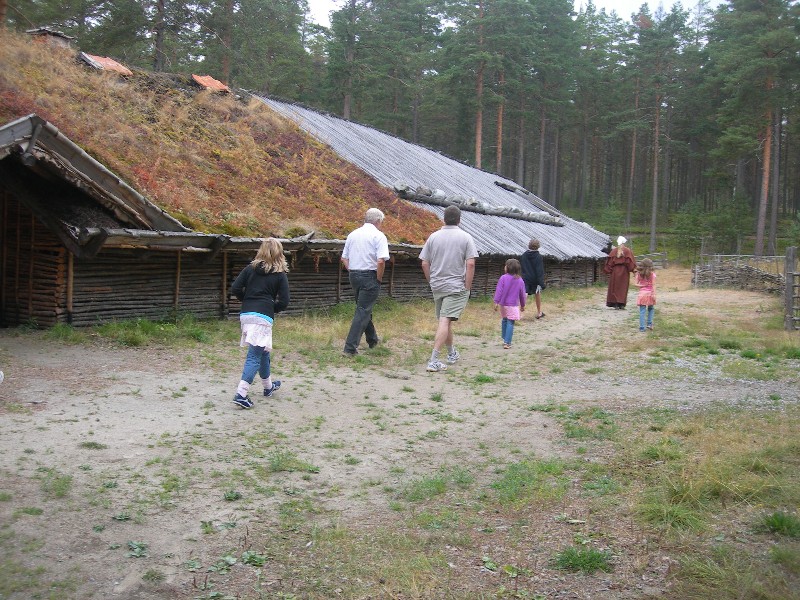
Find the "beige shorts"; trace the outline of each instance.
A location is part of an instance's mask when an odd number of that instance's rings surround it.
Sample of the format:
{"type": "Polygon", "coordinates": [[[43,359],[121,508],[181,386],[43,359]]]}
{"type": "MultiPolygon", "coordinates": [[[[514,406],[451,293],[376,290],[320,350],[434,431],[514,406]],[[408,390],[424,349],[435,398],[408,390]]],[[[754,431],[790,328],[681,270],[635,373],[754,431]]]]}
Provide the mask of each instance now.
{"type": "Polygon", "coordinates": [[[437,319],[444,317],[448,318],[453,321],[458,320],[466,307],[470,294],[469,290],[465,290],[460,292],[433,292],[435,307],[435,314],[437,319]]]}

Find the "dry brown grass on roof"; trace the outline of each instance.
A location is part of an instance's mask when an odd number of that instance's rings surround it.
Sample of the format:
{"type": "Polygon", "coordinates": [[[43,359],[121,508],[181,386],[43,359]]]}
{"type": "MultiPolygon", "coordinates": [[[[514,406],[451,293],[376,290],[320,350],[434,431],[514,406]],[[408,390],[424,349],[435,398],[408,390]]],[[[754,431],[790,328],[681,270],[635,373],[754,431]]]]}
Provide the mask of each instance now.
{"type": "Polygon", "coordinates": [[[395,194],[278,115],[262,103],[206,91],[194,91],[187,78],[139,71],[127,79],[87,67],[75,61],[76,51],[55,50],[43,44],[31,44],[29,38],[7,33],[0,47],[0,123],[33,113],[53,123],[74,141],[144,195],[194,230],[242,235],[291,237],[316,230],[318,237],[341,238],[362,222],[365,209],[376,205],[387,214],[384,230],[391,241],[420,243],[441,224],[433,215],[398,199],[395,194]]]}

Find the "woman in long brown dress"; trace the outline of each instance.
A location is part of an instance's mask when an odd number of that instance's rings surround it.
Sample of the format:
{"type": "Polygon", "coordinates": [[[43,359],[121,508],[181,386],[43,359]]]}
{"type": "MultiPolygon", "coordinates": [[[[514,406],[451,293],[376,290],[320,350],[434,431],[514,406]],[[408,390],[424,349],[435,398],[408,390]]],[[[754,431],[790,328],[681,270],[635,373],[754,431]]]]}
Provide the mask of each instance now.
{"type": "Polygon", "coordinates": [[[626,245],[627,239],[621,235],[617,239],[617,246],[612,248],[607,259],[603,270],[609,277],[606,306],[618,309],[624,309],[626,305],[631,273],[636,269],[636,261],[633,253],[626,245]]]}

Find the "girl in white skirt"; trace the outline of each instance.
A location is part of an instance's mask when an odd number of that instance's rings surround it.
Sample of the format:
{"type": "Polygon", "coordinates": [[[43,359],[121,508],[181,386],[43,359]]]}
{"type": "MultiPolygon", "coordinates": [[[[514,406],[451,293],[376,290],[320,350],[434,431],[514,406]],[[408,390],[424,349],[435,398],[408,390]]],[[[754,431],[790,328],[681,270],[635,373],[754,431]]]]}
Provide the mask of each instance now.
{"type": "Polygon", "coordinates": [[[253,261],[243,269],[231,286],[231,293],[242,302],[240,320],[242,334],[240,345],[249,347],[242,374],[233,402],[244,409],[251,409],[254,405],[248,394],[249,388],[258,372],[264,387],[264,396],[271,397],[281,384],[279,380],[272,381],[270,354],[272,350],[272,327],[275,314],[286,309],[290,300],[287,272],[288,266],[284,256],[282,244],[277,239],[267,238],[262,243],[253,261]]]}

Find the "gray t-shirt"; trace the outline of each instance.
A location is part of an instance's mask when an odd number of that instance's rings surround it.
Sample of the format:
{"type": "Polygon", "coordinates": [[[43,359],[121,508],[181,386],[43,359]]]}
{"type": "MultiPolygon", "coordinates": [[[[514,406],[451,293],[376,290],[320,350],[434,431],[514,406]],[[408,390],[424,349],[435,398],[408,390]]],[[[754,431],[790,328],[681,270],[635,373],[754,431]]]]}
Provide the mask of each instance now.
{"type": "Polygon", "coordinates": [[[466,266],[467,260],[478,256],[474,241],[471,235],[456,226],[445,225],[439,230],[435,232],[427,239],[421,252],[419,258],[430,263],[430,285],[433,292],[459,292],[465,290],[466,266]]]}

